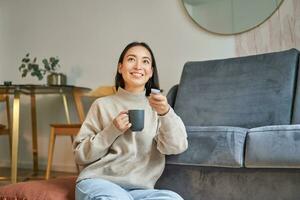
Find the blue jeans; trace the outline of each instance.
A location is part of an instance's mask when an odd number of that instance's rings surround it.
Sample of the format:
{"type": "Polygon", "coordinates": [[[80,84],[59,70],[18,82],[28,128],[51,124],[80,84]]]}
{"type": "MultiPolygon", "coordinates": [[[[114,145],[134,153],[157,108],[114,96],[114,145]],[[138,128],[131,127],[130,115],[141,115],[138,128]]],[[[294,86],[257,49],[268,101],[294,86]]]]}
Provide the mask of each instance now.
{"type": "Polygon", "coordinates": [[[169,190],[147,189],[132,189],[128,190],[123,188],[118,185],[106,180],[100,179],[86,179],[77,183],[76,187],[75,196],[75,200],[182,200],[184,199],[174,192],[169,190]]]}

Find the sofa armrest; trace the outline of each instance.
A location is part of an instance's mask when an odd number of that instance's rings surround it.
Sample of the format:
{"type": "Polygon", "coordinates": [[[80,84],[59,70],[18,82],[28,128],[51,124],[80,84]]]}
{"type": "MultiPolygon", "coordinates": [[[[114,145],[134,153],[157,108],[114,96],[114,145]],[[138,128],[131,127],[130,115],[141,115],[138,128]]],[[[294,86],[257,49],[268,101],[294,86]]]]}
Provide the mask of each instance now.
{"type": "Polygon", "coordinates": [[[167,156],[167,164],[203,166],[228,167],[237,168],[243,167],[244,145],[247,132],[248,129],[235,127],[216,126],[208,127],[190,126],[186,127],[188,135],[189,147],[185,152],[179,155],[175,155],[167,156]]]}
{"type": "Polygon", "coordinates": [[[178,88],[178,84],[175,85],[168,91],[167,98],[169,104],[173,109],[174,107],[175,99],[177,94],[178,88]]]}

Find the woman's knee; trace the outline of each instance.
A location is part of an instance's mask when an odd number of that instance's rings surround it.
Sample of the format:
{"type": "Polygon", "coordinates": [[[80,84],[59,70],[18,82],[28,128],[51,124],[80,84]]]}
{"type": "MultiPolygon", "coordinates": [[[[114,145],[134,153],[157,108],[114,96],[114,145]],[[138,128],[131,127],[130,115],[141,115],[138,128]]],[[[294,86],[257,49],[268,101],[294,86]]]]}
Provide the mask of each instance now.
{"type": "Polygon", "coordinates": [[[162,200],[160,199],[169,200],[183,200],[183,198],[178,194],[177,193],[170,190],[152,189],[139,189],[135,190],[131,190],[130,193],[132,195],[134,199],[139,200],[145,199],[162,200]]]}
{"type": "Polygon", "coordinates": [[[75,194],[76,200],[117,200],[121,199],[128,200],[133,200],[129,193],[119,186],[118,185],[108,181],[100,179],[85,179],[87,180],[83,180],[76,184],[76,189],[75,194]]]}

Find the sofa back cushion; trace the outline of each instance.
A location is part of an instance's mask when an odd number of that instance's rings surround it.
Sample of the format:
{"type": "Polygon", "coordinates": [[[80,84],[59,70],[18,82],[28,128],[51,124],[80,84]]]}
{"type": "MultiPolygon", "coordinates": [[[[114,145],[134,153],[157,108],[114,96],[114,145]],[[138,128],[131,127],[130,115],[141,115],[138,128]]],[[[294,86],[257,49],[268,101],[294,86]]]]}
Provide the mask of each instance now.
{"type": "Polygon", "coordinates": [[[295,81],[298,63],[298,50],[292,49],[287,51],[243,57],[218,60],[194,62],[189,62],[185,64],[180,81],[174,106],[174,109],[184,122],[186,126],[211,126],[215,125],[222,126],[231,126],[249,128],[260,126],[279,124],[290,124],[292,113],[292,106],[295,81]]]}
{"type": "MultiPolygon", "coordinates": [[[[293,111],[292,120],[292,124],[300,124],[300,72],[299,68],[300,64],[300,60],[298,56],[298,68],[297,72],[298,71],[296,76],[297,78],[297,83],[295,89],[294,102],[293,111]]],[[[300,57],[300,52],[299,55],[300,57]]]]}

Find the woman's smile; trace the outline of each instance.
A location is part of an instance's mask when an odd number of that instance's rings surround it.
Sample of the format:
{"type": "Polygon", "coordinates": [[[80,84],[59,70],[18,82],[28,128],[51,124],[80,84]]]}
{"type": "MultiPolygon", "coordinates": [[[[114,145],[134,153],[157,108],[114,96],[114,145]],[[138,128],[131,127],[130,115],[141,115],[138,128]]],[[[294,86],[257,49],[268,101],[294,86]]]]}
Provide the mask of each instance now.
{"type": "Polygon", "coordinates": [[[139,78],[143,76],[144,76],[144,74],[140,72],[130,72],[131,75],[135,78],[139,78]]]}

